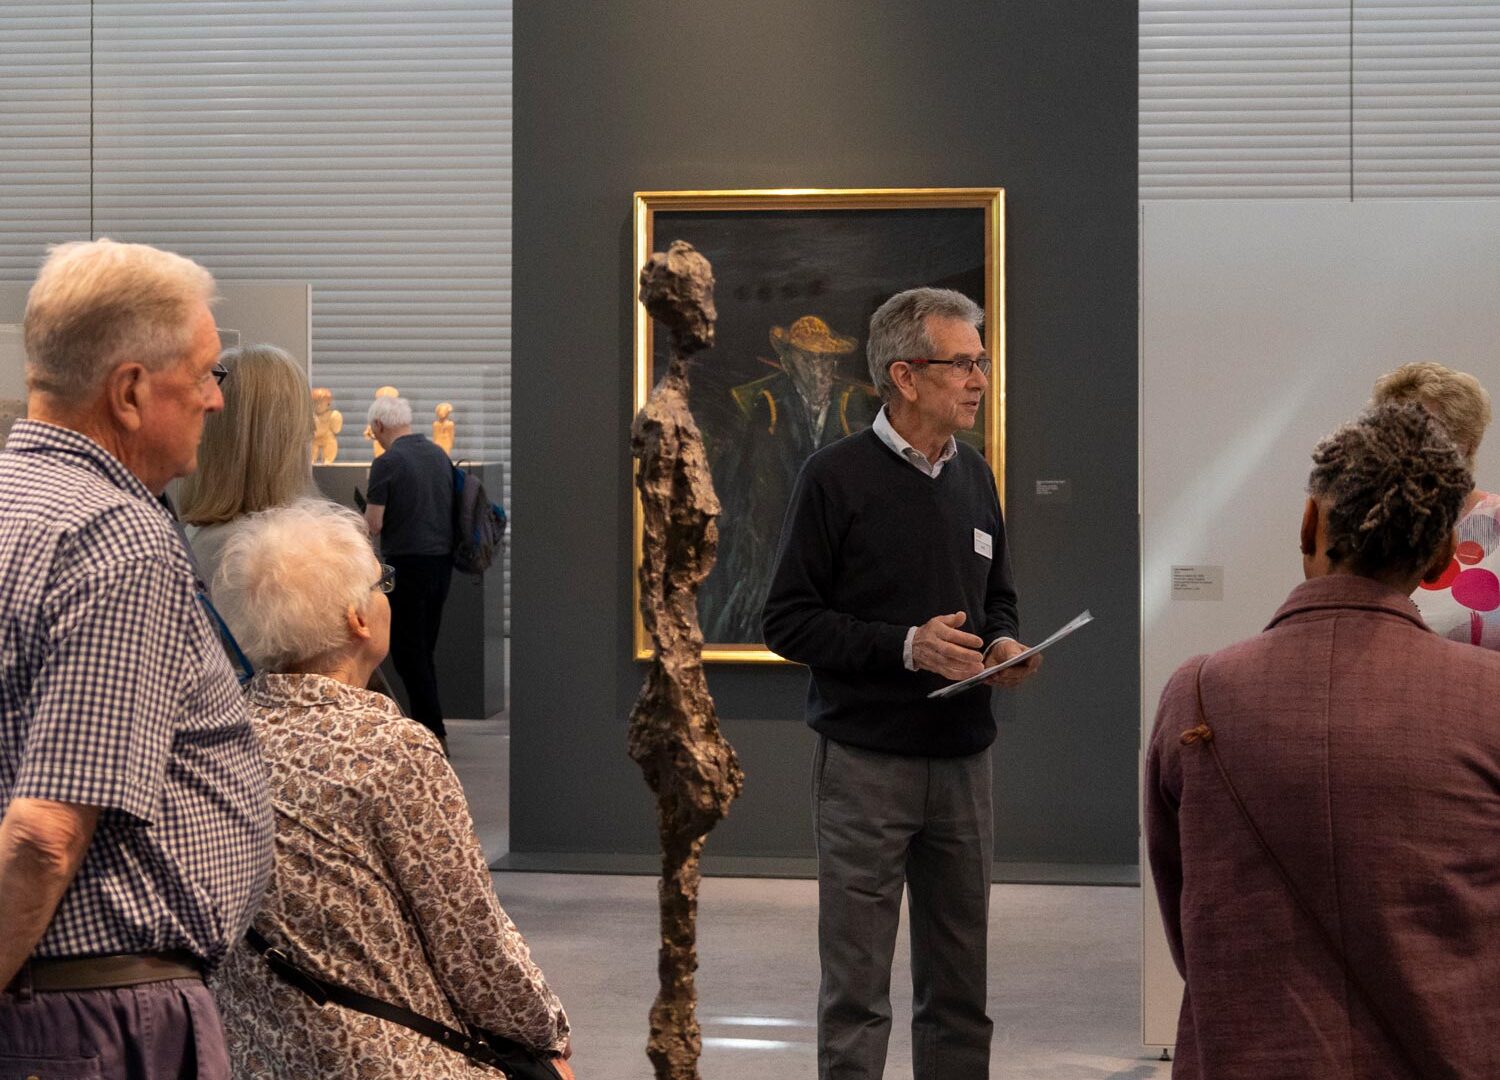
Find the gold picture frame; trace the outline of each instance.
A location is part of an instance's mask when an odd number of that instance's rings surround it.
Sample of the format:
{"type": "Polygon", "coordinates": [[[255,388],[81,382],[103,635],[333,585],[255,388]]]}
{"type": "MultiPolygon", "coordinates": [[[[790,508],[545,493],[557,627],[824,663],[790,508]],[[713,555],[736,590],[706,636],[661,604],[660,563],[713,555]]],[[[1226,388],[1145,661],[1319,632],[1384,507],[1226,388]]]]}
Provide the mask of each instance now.
{"type": "MultiPolygon", "coordinates": [[[[858,385],[869,316],[886,297],[918,285],[954,286],[982,304],[986,314],[983,336],[994,365],[976,432],[1004,503],[1006,354],[1004,268],[1004,189],[996,187],[953,188],[642,191],[634,195],[634,260],[630,285],[634,315],[634,411],[645,406],[665,351],[639,298],[635,273],[651,254],[679,238],[694,244],[714,265],[718,314],[718,344],[694,365],[692,408],[706,439],[717,485],[721,467],[744,441],[737,431],[716,428],[752,423],[761,439],[791,431],[789,408],[765,388],[780,370],[761,348],[787,342],[794,331],[839,355],[841,392],[838,411],[825,402],[813,442],[868,425],[872,388],[858,385]]],[[[720,560],[725,559],[727,535],[734,564],[716,568],[699,595],[707,662],[786,663],[759,640],[748,640],[754,589],[770,572],[764,563],[776,500],[788,483],[786,455],[799,452],[791,446],[777,460],[781,467],[751,474],[750,483],[740,486],[727,471],[720,525],[720,560]],[[718,602],[726,587],[738,590],[730,601],[718,602]]],[[[633,486],[634,658],[648,660],[654,653],[639,612],[639,570],[642,552],[642,510],[633,486]]]]}

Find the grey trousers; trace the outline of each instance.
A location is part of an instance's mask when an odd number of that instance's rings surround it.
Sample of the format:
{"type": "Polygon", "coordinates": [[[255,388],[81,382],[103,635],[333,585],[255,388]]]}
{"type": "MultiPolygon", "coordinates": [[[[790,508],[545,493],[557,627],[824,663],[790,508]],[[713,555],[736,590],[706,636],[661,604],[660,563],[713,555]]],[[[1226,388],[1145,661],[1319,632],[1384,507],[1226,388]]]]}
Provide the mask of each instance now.
{"type": "Polygon", "coordinates": [[[0,1080],[179,1080],[229,1080],[230,1072],[222,1025],[210,991],[197,979],[178,979],[114,989],[36,993],[29,998],[0,992],[0,1080]]]}
{"type": "Polygon", "coordinates": [[[987,1014],[986,946],[993,836],[990,751],[960,758],[901,757],[860,749],[819,736],[813,764],[813,797],[819,873],[819,945],[821,969],[818,1028],[819,1080],[876,1080],[883,1075],[891,1026],[890,979],[903,884],[908,892],[913,990],[912,1048],[914,1080],[983,1080],[988,1077],[992,1022],[987,1014]]]}

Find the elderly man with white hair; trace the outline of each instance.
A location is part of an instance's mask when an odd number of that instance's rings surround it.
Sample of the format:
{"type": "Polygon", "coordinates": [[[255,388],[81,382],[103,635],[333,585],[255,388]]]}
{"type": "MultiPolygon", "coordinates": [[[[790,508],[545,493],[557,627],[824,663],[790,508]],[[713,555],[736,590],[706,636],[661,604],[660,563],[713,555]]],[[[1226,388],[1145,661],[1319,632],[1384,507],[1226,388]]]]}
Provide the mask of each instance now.
{"type": "Polygon", "coordinates": [[[385,452],[373,462],[369,476],[366,515],[370,535],[379,539],[382,558],[396,569],[396,586],[390,596],[392,618],[390,651],[394,665],[406,689],[412,717],[434,732],[446,748],[446,733],[437,684],[434,656],[443,609],[451,583],[453,540],[453,467],[447,453],[423,435],[412,432],[412,406],[402,397],[384,397],[375,399],[367,414],[371,433],[385,452]]]}
{"type": "Polygon", "coordinates": [[[0,783],[0,1076],[228,1077],[223,1031],[204,978],[247,925],[270,870],[272,823],[266,772],[243,702],[185,547],[157,498],[170,480],[193,471],[205,413],[222,408],[211,275],[186,258],[144,246],[102,240],[53,248],[30,292],[25,317],[29,417],[13,425],[0,463],[0,783]]]}
{"type": "MultiPolygon", "coordinates": [[[[276,817],[276,862],[272,885],[254,924],[258,948],[275,947],[304,973],[459,1031],[472,1024],[556,1059],[558,1075],[571,1076],[560,1057],[570,1052],[567,1017],[496,898],[461,787],[432,733],[404,717],[388,698],[363,688],[386,653],[391,616],[386,598],[394,573],[377,562],[359,516],[326,501],[310,500],[252,515],[226,543],[212,590],[224,617],[258,671],[248,690],[252,716],[271,768],[276,817]]],[[[248,945],[235,951],[216,984],[237,1076],[481,1079],[498,1075],[455,1048],[359,1010],[337,996],[324,1007],[279,974],[248,945]]]]}

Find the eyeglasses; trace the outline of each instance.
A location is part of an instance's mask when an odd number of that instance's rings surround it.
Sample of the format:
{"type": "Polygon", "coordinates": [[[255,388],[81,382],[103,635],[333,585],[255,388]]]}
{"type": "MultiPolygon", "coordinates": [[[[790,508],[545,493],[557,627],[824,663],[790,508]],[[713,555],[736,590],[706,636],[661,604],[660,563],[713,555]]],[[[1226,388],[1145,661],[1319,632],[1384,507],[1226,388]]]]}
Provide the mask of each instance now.
{"type": "Polygon", "coordinates": [[[202,382],[206,385],[209,379],[212,378],[216,384],[221,386],[229,375],[230,371],[226,366],[221,363],[215,363],[211,369],[202,376],[202,382]]]}
{"type": "Polygon", "coordinates": [[[395,568],[391,565],[380,563],[381,574],[376,583],[372,586],[372,590],[387,594],[391,593],[394,587],[395,568]]]}
{"type": "Polygon", "coordinates": [[[927,358],[914,358],[896,362],[905,362],[912,365],[937,365],[952,366],[955,373],[961,378],[967,378],[977,368],[986,378],[991,373],[993,362],[989,356],[983,356],[978,358],[962,357],[946,360],[942,360],[927,358]]]}

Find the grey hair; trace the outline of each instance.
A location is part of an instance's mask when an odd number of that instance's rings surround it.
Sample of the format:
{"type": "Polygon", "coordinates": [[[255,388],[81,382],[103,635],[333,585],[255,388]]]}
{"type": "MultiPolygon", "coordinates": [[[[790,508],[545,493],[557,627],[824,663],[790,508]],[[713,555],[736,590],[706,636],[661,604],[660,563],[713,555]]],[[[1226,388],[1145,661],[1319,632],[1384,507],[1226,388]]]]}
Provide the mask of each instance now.
{"type": "Polygon", "coordinates": [[[208,271],[188,258],[148,246],[103,239],[52,246],[28,295],[24,324],[28,388],[74,405],[86,402],[97,392],[109,370],[123,361],[135,361],[157,371],[187,356],[196,328],[193,319],[195,307],[214,300],[214,279],[208,271]]]}
{"type": "Polygon", "coordinates": [[[887,299],[872,316],[866,351],[871,380],[882,400],[889,401],[896,390],[888,369],[896,361],[930,356],[934,348],[927,332],[926,321],[929,316],[960,319],[978,328],[983,325],[984,311],[978,304],[955,290],[922,287],[904,291],[887,299]]]}
{"type": "Polygon", "coordinates": [[[378,397],[372,403],[367,412],[367,424],[378,422],[388,429],[397,429],[410,426],[414,417],[410,403],[402,397],[378,397]]]}
{"type": "Polygon", "coordinates": [[[380,570],[363,520],[352,511],[324,499],[309,498],[247,516],[226,542],[211,588],[213,601],[253,665],[273,672],[320,667],[328,668],[352,644],[346,620],[349,606],[365,612],[380,570]]]}
{"type": "Polygon", "coordinates": [[[1413,403],[1390,403],[1376,406],[1322,440],[1313,451],[1308,493],[1325,505],[1328,555],[1332,562],[1346,565],[1365,577],[1427,569],[1451,534],[1463,505],[1473,486],[1472,474],[1440,423],[1423,408],[1413,403]]]}

